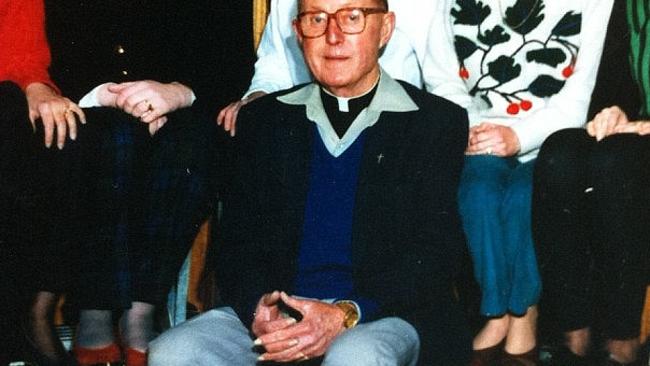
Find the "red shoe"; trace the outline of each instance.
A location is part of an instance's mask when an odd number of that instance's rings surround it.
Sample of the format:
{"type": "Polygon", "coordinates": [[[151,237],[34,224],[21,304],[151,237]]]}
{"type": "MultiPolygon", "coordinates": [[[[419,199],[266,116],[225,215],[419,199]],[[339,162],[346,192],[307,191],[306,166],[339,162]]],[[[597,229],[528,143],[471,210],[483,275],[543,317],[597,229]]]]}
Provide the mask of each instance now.
{"type": "Polygon", "coordinates": [[[147,353],[131,348],[127,348],[125,355],[125,366],[147,366],[147,353]]]}
{"type": "Polygon", "coordinates": [[[73,353],[80,366],[89,366],[99,364],[119,363],[121,360],[121,351],[117,344],[113,343],[105,347],[96,349],[93,348],[73,347],[73,353]]]}

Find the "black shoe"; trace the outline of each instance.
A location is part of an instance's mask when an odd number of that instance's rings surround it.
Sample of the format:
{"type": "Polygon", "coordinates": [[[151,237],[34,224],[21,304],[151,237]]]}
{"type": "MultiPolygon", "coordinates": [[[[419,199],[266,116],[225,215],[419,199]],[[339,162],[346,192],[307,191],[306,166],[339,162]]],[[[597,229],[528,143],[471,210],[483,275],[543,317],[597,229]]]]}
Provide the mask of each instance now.
{"type": "Polygon", "coordinates": [[[633,362],[629,363],[625,363],[619,362],[610,358],[607,354],[599,365],[606,366],[646,366],[647,364],[641,361],[641,358],[640,358],[633,362]]]}
{"type": "Polygon", "coordinates": [[[565,347],[560,347],[556,349],[551,351],[548,360],[543,364],[550,366],[589,366],[594,364],[588,357],[582,356],[577,355],[565,347]]]}

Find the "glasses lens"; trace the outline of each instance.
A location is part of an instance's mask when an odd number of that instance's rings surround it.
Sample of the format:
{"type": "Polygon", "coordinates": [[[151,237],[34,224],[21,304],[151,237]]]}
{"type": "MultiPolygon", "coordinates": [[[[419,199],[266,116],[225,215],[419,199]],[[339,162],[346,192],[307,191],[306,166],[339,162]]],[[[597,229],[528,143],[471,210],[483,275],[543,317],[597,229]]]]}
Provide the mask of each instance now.
{"type": "Polygon", "coordinates": [[[352,34],[359,33],[364,30],[365,20],[365,16],[362,10],[358,9],[342,9],[336,12],[336,17],[337,23],[342,31],[345,33],[352,34]]]}
{"type": "Polygon", "coordinates": [[[300,18],[300,22],[301,30],[304,35],[308,37],[315,37],[319,36],[324,33],[327,27],[328,21],[328,14],[324,12],[315,12],[311,13],[306,13],[300,18]]]}

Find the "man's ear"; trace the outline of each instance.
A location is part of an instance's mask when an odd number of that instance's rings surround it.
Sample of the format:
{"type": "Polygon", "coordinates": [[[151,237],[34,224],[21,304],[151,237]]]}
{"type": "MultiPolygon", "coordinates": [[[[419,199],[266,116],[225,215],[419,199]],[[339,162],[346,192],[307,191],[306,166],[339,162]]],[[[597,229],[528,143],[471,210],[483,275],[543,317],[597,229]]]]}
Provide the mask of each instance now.
{"type": "Polygon", "coordinates": [[[294,19],[292,22],[292,26],[293,30],[296,35],[296,37],[297,41],[301,48],[302,48],[303,40],[302,34],[301,33],[299,29],[298,30],[297,20],[294,19]]]}
{"type": "Polygon", "coordinates": [[[380,48],[384,47],[390,39],[395,28],[396,21],[394,12],[388,12],[383,15],[382,22],[381,33],[380,44],[380,48]]]}

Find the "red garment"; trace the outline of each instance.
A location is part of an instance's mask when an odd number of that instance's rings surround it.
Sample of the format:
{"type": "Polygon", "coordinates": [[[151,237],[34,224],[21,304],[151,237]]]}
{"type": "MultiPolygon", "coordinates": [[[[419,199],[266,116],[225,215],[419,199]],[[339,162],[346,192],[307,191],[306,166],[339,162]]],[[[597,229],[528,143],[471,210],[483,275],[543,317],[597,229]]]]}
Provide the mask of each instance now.
{"type": "Polygon", "coordinates": [[[7,80],[15,82],[24,90],[30,83],[41,82],[49,85],[56,89],[48,74],[48,69],[51,57],[46,38],[45,31],[44,9],[43,0],[0,0],[0,81],[7,80]]]}

